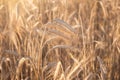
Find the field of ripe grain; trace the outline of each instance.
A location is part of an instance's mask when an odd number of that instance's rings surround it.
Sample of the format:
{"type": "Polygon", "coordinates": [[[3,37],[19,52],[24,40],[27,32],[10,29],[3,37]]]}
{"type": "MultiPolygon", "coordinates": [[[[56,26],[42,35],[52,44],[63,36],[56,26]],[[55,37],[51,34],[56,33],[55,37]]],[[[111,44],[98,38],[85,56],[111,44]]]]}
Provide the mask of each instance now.
{"type": "Polygon", "coordinates": [[[0,0],[0,80],[120,80],[120,0],[0,0]]]}

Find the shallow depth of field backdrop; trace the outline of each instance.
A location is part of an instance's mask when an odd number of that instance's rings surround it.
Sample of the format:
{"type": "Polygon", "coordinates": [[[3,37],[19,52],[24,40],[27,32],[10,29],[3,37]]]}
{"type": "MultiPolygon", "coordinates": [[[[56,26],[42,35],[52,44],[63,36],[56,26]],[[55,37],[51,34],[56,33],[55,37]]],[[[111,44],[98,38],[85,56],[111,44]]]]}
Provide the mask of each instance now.
{"type": "Polygon", "coordinates": [[[0,80],[120,80],[120,0],[0,0],[0,80]]]}

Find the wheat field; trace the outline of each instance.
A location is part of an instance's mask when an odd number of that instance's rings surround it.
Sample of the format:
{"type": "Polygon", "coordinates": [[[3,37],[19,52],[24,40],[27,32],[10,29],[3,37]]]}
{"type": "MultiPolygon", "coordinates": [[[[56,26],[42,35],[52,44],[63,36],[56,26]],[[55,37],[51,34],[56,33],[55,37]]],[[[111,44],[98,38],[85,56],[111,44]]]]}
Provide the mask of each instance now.
{"type": "Polygon", "coordinates": [[[0,0],[0,80],[120,80],[120,0],[0,0]]]}

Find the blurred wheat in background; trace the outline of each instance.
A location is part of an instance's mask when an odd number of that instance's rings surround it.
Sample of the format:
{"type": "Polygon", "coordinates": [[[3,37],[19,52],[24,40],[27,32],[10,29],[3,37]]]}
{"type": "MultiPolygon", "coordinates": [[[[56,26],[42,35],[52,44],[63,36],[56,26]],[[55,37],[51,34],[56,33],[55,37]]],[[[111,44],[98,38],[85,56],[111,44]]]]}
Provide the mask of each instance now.
{"type": "Polygon", "coordinates": [[[120,80],[120,0],[0,0],[0,76],[0,80],[120,80]]]}

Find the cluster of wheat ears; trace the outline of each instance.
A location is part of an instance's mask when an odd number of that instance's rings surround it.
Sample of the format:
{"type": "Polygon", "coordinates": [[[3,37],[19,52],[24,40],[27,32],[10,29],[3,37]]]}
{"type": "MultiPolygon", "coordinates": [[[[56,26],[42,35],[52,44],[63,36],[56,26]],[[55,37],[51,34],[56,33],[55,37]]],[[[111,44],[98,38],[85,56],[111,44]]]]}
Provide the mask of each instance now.
{"type": "Polygon", "coordinates": [[[120,80],[120,0],[0,0],[0,80],[120,80]]]}

